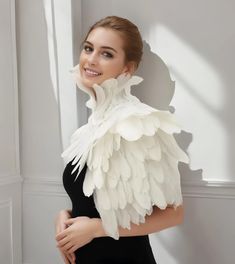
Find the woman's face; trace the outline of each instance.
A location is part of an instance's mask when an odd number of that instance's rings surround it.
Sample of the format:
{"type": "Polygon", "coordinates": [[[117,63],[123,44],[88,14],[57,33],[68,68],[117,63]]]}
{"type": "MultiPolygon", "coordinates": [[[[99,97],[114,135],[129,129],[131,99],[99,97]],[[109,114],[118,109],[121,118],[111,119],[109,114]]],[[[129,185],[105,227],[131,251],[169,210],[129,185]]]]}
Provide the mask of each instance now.
{"type": "Polygon", "coordinates": [[[87,87],[92,87],[93,84],[100,84],[107,79],[111,78],[115,78],[122,73],[130,71],[129,65],[125,64],[125,54],[123,48],[123,40],[119,34],[113,30],[101,27],[99,27],[91,31],[83,45],[83,49],[80,55],[80,60],[79,62],[81,79],[82,83],[87,87]]]}

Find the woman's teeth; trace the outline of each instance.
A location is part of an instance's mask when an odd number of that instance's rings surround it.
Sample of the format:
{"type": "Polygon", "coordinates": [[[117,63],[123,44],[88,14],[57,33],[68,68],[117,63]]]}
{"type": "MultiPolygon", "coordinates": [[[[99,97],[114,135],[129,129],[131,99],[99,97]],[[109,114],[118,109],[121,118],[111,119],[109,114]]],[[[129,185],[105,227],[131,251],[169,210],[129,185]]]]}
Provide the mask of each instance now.
{"type": "Polygon", "coordinates": [[[94,76],[98,76],[102,74],[95,71],[89,69],[85,69],[86,70],[84,71],[90,75],[94,76]]]}

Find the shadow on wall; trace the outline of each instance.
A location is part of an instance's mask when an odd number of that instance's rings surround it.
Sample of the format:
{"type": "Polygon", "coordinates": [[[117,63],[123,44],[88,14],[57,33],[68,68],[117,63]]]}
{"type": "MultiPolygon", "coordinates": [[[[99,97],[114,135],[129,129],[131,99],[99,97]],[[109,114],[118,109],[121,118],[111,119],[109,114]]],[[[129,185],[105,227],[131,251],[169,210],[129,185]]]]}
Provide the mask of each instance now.
{"type": "MultiPolygon", "coordinates": [[[[136,74],[144,78],[143,83],[134,88],[131,92],[139,98],[144,102],[150,105],[155,108],[162,110],[168,110],[173,113],[175,112],[175,108],[169,105],[174,95],[175,89],[175,81],[171,80],[169,71],[166,65],[160,57],[151,51],[149,44],[145,40],[144,42],[143,59],[136,74]]],[[[202,176],[202,169],[192,171],[186,163],[179,162],[179,169],[182,181],[204,182],[202,176]]],[[[175,134],[175,138],[182,149],[186,152],[193,138],[192,134],[182,130],[180,134],[175,134]]]]}
{"type": "MultiPolygon", "coordinates": [[[[144,78],[144,81],[139,85],[133,88],[132,93],[146,103],[157,109],[164,110],[168,110],[173,113],[175,112],[175,108],[170,105],[175,92],[175,81],[172,81],[167,65],[164,62],[159,56],[152,52],[148,43],[144,42],[144,50],[143,59],[138,70],[137,70],[136,74],[144,78]]],[[[194,245],[199,241],[200,241],[198,237],[193,239],[193,243],[190,237],[194,236],[194,230],[191,230],[192,223],[186,223],[190,226],[178,226],[177,229],[167,230],[162,233],[158,234],[158,238],[156,241],[152,234],[151,242],[154,248],[159,248],[159,246],[166,249],[173,259],[176,255],[179,262],[177,263],[188,263],[188,259],[197,259],[198,257],[194,249],[195,246],[200,248],[200,245],[194,245]],[[176,243],[175,236],[182,241],[188,240],[188,246],[189,252],[180,254],[179,252],[184,252],[184,244],[176,243]],[[168,236],[165,236],[167,232],[174,232],[169,235],[175,238],[170,241],[168,236]],[[185,235],[185,227],[187,231],[185,235]]],[[[203,169],[196,170],[194,171],[190,169],[189,165],[181,162],[178,163],[179,171],[181,176],[182,184],[192,181],[200,184],[201,183],[205,182],[202,177],[203,169]]],[[[182,130],[180,134],[174,134],[176,140],[181,148],[186,152],[193,139],[192,133],[189,133],[182,130]]],[[[193,201],[192,200],[190,206],[185,203],[185,206],[192,214],[196,207],[192,206],[193,201]]],[[[202,256],[201,259],[211,255],[206,254],[206,249],[201,249],[202,256]]],[[[198,235],[203,239],[203,235],[200,231],[198,235]]],[[[197,218],[195,218],[195,227],[197,222],[197,218]]],[[[212,263],[209,258],[207,263],[212,263]]],[[[154,257],[158,259],[158,255],[154,257]]]]}
{"type": "Polygon", "coordinates": [[[173,97],[175,90],[175,82],[170,79],[169,71],[166,65],[159,56],[152,52],[148,43],[144,41],[143,58],[138,70],[137,69],[137,73],[144,78],[143,82],[144,86],[137,90],[137,95],[142,98],[145,102],[158,109],[165,110],[169,110],[169,105],[173,97]],[[154,94],[155,96],[151,96],[154,94]]]}

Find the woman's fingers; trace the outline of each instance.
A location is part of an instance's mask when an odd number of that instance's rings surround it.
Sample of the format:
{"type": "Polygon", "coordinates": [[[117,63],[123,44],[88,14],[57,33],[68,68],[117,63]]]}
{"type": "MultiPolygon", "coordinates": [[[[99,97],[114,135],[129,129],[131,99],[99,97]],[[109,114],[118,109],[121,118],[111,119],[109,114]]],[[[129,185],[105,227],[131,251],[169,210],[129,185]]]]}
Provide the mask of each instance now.
{"type": "Polygon", "coordinates": [[[75,264],[75,254],[73,253],[71,254],[66,254],[66,255],[69,260],[71,264],[75,264]]]}
{"type": "MultiPolygon", "coordinates": [[[[76,244],[76,245],[73,244],[69,242],[67,244],[62,247],[60,247],[60,249],[63,253],[64,251],[64,254],[68,255],[69,254],[74,254],[74,253],[79,247],[80,246],[76,244]]],[[[75,254],[74,257],[75,259],[75,254]]]]}
{"type": "Polygon", "coordinates": [[[60,252],[62,256],[64,261],[68,261],[64,263],[66,263],[71,264],[69,263],[74,264],[75,264],[75,262],[76,258],[75,253],[71,253],[65,252],[61,249],[60,248],[60,252]]]}
{"type": "Polygon", "coordinates": [[[72,242],[68,241],[68,242],[61,246],[58,245],[57,247],[61,248],[59,249],[62,250],[65,254],[68,253],[72,253],[75,251],[71,251],[71,248],[75,246],[72,242]]]}
{"type": "Polygon", "coordinates": [[[74,246],[69,242],[68,243],[61,247],[61,249],[65,252],[71,253],[73,252],[68,252],[68,250],[72,247],[74,246]]]}
{"type": "Polygon", "coordinates": [[[67,230],[63,230],[63,231],[57,234],[55,238],[57,241],[58,241],[66,237],[67,235],[67,230]]]}
{"type": "Polygon", "coordinates": [[[71,247],[69,250],[68,248],[68,253],[72,254],[74,252],[77,250],[77,246],[75,246],[71,247]]]}
{"type": "Polygon", "coordinates": [[[65,254],[61,251],[60,252],[62,257],[65,264],[70,264],[69,260],[65,254]]]}
{"type": "Polygon", "coordinates": [[[68,254],[69,253],[64,253],[64,252],[60,250],[61,255],[65,264],[75,264],[75,260],[76,258],[74,253],[68,254]]]}
{"type": "Polygon", "coordinates": [[[65,245],[67,244],[65,243],[68,243],[70,239],[67,237],[66,237],[62,239],[57,242],[57,246],[62,247],[65,245]]]}
{"type": "Polygon", "coordinates": [[[55,229],[56,235],[60,233],[65,230],[67,226],[66,225],[63,221],[62,223],[60,223],[56,224],[55,229]]]}

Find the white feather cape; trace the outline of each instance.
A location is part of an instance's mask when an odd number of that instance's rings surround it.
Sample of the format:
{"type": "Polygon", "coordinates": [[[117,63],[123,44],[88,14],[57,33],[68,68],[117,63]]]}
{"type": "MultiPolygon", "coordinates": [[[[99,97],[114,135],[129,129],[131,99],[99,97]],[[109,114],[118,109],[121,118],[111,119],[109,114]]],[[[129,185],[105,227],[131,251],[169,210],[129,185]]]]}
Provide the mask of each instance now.
{"type": "Polygon", "coordinates": [[[178,161],[189,163],[189,157],[178,145],[172,133],[181,132],[181,127],[177,121],[175,115],[167,111],[159,110],[141,102],[137,97],[132,95],[130,91],[131,86],[140,83],[143,79],[137,76],[123,75],[105,81],[99,85],[95,84],[92,90],[82,85],[79,74],[79,64],[71,71],[79,88],[90,95],[90,99],[86,103],[86,107],[93,109],[87,123],[78,129],[71,135],[70,146],[60,155],[68,162],[75,158],[73,162],[74,167],[73,172],[79,167],[77,177],[87,162],[87,169],[83,185],[83,191],[86,196],[93,195],[96,208],[100,215],[105,232],[115,239],[119,239],[118,226],[130,229],[131,222],[138,224],[145,222],[145,216],[151,214],[154,205],[164,210],[168,205],[176,207],[182,204],[182,199],[178,161]]]}

